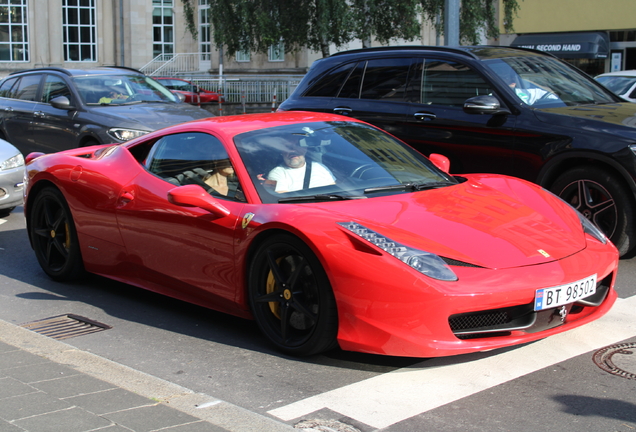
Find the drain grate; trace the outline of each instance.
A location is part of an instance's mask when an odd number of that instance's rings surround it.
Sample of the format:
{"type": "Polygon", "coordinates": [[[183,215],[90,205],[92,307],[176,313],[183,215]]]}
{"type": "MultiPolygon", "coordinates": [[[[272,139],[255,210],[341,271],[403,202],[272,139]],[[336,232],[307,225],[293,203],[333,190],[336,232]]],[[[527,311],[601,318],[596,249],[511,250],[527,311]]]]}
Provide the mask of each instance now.
{"type": "Polygon", "coordinates": [[[80,316],[71,314],[61,315],[27,323],[19,326],[52,338],[57,340],[61,340],[84,335],[113,328],[112,327],[80,316]]]}
{"type": "Polygon", "coordinates": [[[593,362],[603,370],[612,374],[629,379],[636,380],[636,357],[633,352],[636,351],[636,343],[623,343],[606,347],[597,351],[593,357],[593,362]],[[628,368],[634,371],[633,372],[626,370],[628,368]],[[619,368],[616,363],[620,364],[619,368]]]}

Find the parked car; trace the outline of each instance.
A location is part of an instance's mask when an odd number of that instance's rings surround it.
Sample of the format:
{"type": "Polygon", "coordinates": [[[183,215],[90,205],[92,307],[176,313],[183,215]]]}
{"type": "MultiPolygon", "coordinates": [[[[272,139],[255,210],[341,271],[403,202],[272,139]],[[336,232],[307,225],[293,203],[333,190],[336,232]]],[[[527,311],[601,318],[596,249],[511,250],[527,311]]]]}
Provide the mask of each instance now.
{"type": "Polygon", "coordinates": [[[84,270],[238,316],[255,319],[264,335],[279,349],[291,355],[311,355],[339,345],[344,350],[401,356],[432,357],[498,348],[537,340],[591,322],[608,311],[617,296],[614,289],[619,253],[598,228],[561,199],[537,185],[517,178],[490,174],[448,175],[448,158],[432,154],[433,162],[392,136],[368,124],[333,114],[299,113],[274,113],[212,118],[170,127],[120,145],[95,146],[47,155],[27,155],[28,179],[25,212],[30,240],[43,271],[57,281],[78,278],[84,270]]]}
{"type": "Polygon", "coordinates": [[[200,87],[184,79],[163,77],[154,78],[167,88],[176,93],[183,95],[186,103],[197,105],[205,105],[213,103],[218,103],[219,99],[219,94],[215,92],[200,88],[200,87]]]}
{"type": "Polygon", "coordinates": [[[66,69],[52,67],[35,69],[13,73],[0,82],[0,137],[10,142],[24,154],[35,151],[48,152],[104,143],[120,143],[166,126],[211,116],[208,111],[181,102],[177,96],[157,82],[139,72],[127,68],[107,67],[88,70],[66,69]]]}
{"type": "Polygon", "coordinates": [[[508,174],[538,183],[568,201],[605,232],[624,255],[636,245],[636,112],[633,105],[625,102],[588,76],[553,56],[539,51],[504,47],[424,47],[420,46],[367,49],[339,53],[315,62],[291,97],[282,103],[279,110],[301,110],[338,113],[361,119],[380,127],[405,141],[424,154],[439,153],[449,157],[455,173],[495,173],[508,174]]]}
{"type": "Polygon", "coordinates": [[[595,79],[607,88],[616,94],[631,102],[636,102],[636,70],[629,70],[625,71],[620,71],[607,73],[596,76],[595,79]]]}
{"type": "Polygon", "coordinates": [[[23,199],[24,159],[22,154],[13,146],[5,140],[0,140],[0,217],[6,216],[18,206],[22,205],[23,199]]]}

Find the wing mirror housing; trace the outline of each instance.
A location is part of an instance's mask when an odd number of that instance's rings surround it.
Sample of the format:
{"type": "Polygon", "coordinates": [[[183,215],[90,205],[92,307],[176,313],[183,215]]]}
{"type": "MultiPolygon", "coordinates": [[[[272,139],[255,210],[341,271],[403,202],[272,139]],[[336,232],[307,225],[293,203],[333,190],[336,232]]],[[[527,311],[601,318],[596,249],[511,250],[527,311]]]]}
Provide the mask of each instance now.
{"type": "Polygon", "coordinates": [[[210,195],[199,185],[186,185],[171,189],[168,193],[168,201],[173,204],[186,207],[197,207],[205,210],[213,214],[218,217],[224,217],[229,215],[230,211],[217,200],[210,195]]]}
{"type": "Polygon", "coordinates": [[[50,104],[54,107],[59,109],[68,110],[74,110],[75,106],[71,104],[70,100],[65,96],[59,96],[50,100],[50,104]]]}
{"type": "Polygon", "coordinates": [[[438,154],[432,153],[434,154],[430,154],[429,159],[435,166],[444,172],[448,174],[450,173],[450,161],[447,157],[440,154],[438,154]]]}
{"type": "Polygon", "coordinates": [[[501,106],[500,102],[496,97],[489,95],[483,95],[470,98],[465,101],[463,108],[464,112],[471,114],[485,114],[489,115],[506,114],[512,114],[507,108],[501,106]]]}

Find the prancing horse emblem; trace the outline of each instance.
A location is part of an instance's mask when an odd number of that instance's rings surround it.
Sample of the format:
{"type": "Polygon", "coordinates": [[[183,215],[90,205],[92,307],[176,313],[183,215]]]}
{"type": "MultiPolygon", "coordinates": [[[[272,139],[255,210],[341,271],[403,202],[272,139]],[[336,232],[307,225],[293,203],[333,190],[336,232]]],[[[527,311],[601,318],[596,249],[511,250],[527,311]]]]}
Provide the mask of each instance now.
{"type": "Polygon", "coordinates": [[[565,306],[561,306],[557,311],[557,312],[560,317],[562,322],[565,322],[566,317],[568,312],[565,306]]]}
{"type": "Polygon", "coordinates": [[[245,214],[242,220],[242,228],[245,229],[248,225],[255,215],[252,213],[249,213],[245,214]]]}

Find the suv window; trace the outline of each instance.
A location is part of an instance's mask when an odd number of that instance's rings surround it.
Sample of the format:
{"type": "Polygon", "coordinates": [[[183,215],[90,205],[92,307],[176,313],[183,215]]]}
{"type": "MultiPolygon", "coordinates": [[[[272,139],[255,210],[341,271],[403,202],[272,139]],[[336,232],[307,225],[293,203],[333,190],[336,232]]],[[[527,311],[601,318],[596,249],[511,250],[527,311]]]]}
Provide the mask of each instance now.
{"type": "Polygon", "coordinates": [[[70,101],[71,97],[71,93],[67,85],[62,78],[52,75],[47,75],[45,82],[43,91],[41,99],[41,102],[48,103],[53,99],[60,96],[66,96],[70,101]]]}
{"type": "Polygon", "coordinates": [[[356,63],[348,63],[332,70],[326,73],[306,92],[305,96],[312,97],[336,97],[344,81],[346,80],[356,63]]]}
{"type": "Polygon", "coordinates": [[[411,58],[389,58],[368,61],[364,75],[362,90],[360,96],[361,99],[376,99],[400,101],[404,100],[404,93],[407,82],[407,78],[411,62],[411,58]]]}
{"type": "Polygon", "coordinates": [[[13,98],[22,100],[35,101],[42,74],[35,74],[33,75],[27,75],[23,76],[18,84],[18,88],[14,90],[13,98]]]}
{"type": "Polygon", "coordinates": [[[13,78],[10,78],[3,82],[1,86],[0,87],[0,97],[13,98],[13,94],[11,91],[12,88],[18,79],[17,77],[13,78]]]}
{"type": "Polygon", "coordinates": [[[407,102],[426,104],[454,106],[462,107],[467,99],[476,96],[493,94],[493,92],[489,84],[480,77],[475,71],[464,65],[456,62],[437,59],[426,59],[416,64],[408,86],[407,97],[407,102]]]}
{"type": "Polygon", "coordinates": [[[364,71],[366,64],[367,63],[363,61],[358,63],[349,76],[347,80],[340,91],[338,95],[339,98],[359,98],[360,94],[360,88],[364,71]]]}

